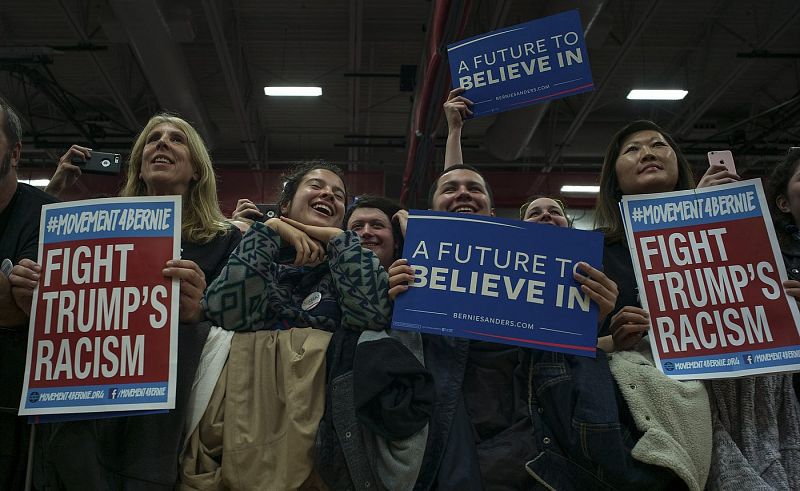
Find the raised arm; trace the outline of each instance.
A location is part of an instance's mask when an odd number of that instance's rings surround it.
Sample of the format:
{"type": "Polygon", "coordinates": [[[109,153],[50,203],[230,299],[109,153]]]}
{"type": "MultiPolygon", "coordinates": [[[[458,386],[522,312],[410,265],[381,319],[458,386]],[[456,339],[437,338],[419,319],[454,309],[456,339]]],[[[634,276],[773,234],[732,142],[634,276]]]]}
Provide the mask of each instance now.
{"type": "Polygon", "coordinates": [[[77,145],[72,145],[67,151],[59,160],[56,170],[45,190],[47,193],[57,197],[62,197],[69,189],[73,187],[82,173],[80,167],[71,163],[72,158],[79,158],[87,161],[91,156],[91,149],[77,145]]]}
{"type": "Polygon", "coordinates": [[[443,105],[448,127],[448,135],[446,144],[444,168],[445,170],[452,166],[463,164],[463,158],[461,146],[461,136],[464,120],[473,113],[470,109],[472,102],[460,95],[464,92],[464,88],[457,88],[450,92],[447,100],[443,105]]]}

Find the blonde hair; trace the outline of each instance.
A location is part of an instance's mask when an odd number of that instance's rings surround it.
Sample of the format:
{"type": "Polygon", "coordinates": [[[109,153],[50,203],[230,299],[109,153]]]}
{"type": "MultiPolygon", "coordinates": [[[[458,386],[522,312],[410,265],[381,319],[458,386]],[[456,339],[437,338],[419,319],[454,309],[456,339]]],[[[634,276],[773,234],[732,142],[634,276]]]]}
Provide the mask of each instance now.
{"type": "Polygon", "coordinates": [[[217,195],[216,178],[208,151],[201,137],[191,125],[181,118],[167,113],[162,113],[152,117],[139,134],[133,146],[127,168],[126,181],[120,193],[123,197],[148,196],[146,185],[140,177],[143,151],[149,134],[157,125],[165,123],[173,125],[182,131],[187,136],[187,144],[193,169],[199,178],[190,182],[188,190],[183,196],[182,215],[182,239],[199,243],[207,243],[217,235],[227,232],[230,227],[220,209],[217,195]]]}

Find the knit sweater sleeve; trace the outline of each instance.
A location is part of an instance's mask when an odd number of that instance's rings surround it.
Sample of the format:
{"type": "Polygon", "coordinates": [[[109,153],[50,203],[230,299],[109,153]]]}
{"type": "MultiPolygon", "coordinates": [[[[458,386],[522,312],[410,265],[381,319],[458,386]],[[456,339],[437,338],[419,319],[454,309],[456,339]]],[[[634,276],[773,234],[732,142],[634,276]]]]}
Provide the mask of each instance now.
{"type": "Polygon", "coordinates": [[[269,294],[277,279],[278,265],[275,260],[279,251],[281,240],[277,233],[262,223],[256,221],[251,228],[243,237],[238,246],[228,259],[227,263],[217,278],[208,286],[202,303],[207,317],[216,325],[228,330],[236,331],[264,329],[269,322],[270,312],[268,308],[269,294]]]}
{"type": "Polygon", "coordinates": [[[389,326],[391,310],[388,294],[388,274],[380,264],[379,260],[371,250],[361,247],[359,237],[353,231],[346,231],[329,240],[327,250],[331,274],[337,290],[339,303],[341,310],[341,325],[358,330],[382,330],[389,326]]]}

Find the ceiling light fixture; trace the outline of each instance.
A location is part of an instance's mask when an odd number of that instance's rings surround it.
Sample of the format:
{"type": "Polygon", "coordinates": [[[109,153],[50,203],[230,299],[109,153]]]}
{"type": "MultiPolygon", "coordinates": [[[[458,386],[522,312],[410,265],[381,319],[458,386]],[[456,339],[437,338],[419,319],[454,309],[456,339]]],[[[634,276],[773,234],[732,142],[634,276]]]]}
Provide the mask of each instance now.
{"type": "Polygon", "coordinates": [[[50,179],[19,179],[19,183],[20,182],[39,188],[44,188],[50,183],[50,179]]]}
{"type": "Polygon", "coordinates": [[[321,87],[295,87],[273,86],[265,86],[264,89],[265,95],[270,96],[298,96],[309,97],[320,96],[322,95],[322,91],[321,87]]]}
{"type": "Polygon", "coordinates": [[[632,89],[627,96],[627,99],[632,100],[683,100],[688,93],[686,90],[675,90],[671,89],[667,90],[658,90],[636,89],[632,89]]]}
{"type": "Polygon", "coordinates": [[[561,193],[576,193],[597,194],[600,188],[596,185],[563,185],[560,190],[561,193]]]}

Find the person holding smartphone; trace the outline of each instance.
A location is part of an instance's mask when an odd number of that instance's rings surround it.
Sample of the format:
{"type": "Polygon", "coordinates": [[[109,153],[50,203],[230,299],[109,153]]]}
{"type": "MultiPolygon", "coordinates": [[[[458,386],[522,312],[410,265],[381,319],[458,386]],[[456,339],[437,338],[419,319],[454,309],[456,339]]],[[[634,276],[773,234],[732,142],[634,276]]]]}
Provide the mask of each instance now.
{"type": "Polygon", "coordinates": [[[714,151],[708,153],[709,167],[699,182],[697,187],[699,188],[722,184],[733,183],[742,179],[736,171],[732,155],[730,151],[714,151]]]}
{"type": "MultiPolygon", "coordinates": [[[[710,403],[711,428],[713,443],[705,487],[712,489],[794,488],[800,480],[800,466],[796,465],[795,450],[782,442],[800,442],[800,408],[792,386],[791,373],[705,381],[710,403]]],[[[655,193],[693,189],[694,183],[691,167],[672,137],[652,121],[635,121],[618,130],[608,146],[600,177],[600,190],[597,200],[596,224],[605,234],[604,264],[606,274],[619,285],[619,296],[611,321],[604,326],[605,333],[650,328],[649,313],[643,310],[639,302],[635,276],[618,204],[623,195],[655,193]]],[[[735,182],[741,178],[720,163],[715,162],[706,170],[697,187],[703,187],[735,182]]],[[[701,413],[691,416],[695,420],[709,417],[701,413]]],[[[784,285],[790,295],[794,284],[784,285]]],[[[696,460],[697,469],[703,468],[703,461],[696,460]]]]}
{"type": "MultiPolygon", "coordinates": [[[[210,327],[201,308],[201,299],[207,284],[217,277],[231,252],[241,240],[241,232],[226,221],[218,205],[215,171],[205,144],[193,126],[181,118],[170,114],[159,114],[150,119],[134,141],[127,169],[126,180],[120,195],[124,197],[182,195],[181,256],[164,264],[163,275],[180,280],[178,344],[179,348],[176,408],[165,413],[41,425],[41,452],[38,459],[41,471],[34,474],[36,488],[99,489],[145,488],[150,489],[173,489],[177,480],[177,460],[190,389],[210,327]]],[[[40,266],[29,259],[13,267],[11,280],[16,290],[32,292],[39,278],[40,266]]],[[[75,156],[89,157],[89,149],[74,144],[62,157],[54,180],[71,186],[81,173],[70,161],[75,156]]]]}

